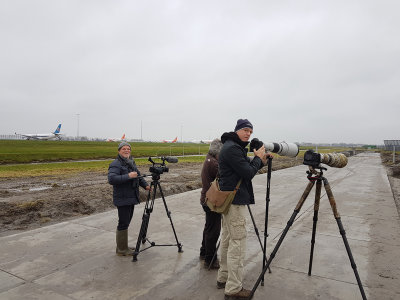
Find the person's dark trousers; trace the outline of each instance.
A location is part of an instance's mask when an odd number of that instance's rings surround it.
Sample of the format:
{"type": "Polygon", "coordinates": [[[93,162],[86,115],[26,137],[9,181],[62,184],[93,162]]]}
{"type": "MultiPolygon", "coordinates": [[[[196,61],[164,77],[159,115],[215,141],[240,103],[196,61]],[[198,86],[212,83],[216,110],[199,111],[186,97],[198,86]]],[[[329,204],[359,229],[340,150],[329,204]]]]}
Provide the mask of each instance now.
{"type": "Polygon", "coordinates": [[[202,245],[200,251],[200,256],[204,256],[207,263],[210,263],[214,254],[216,250],[216,245],[220,234],[221,228],[221,214],[211,211],[208,206],[202,206],[206,214],[206,221],[203,232],[203,236],[202,245]]]}
{"type": "Polygon", "coordinates": [[[117,230],[119,231],[128,229],[129,226],[134,212],[134,205],[129,205],[125,206],[117,206],[118,212],[118,223],[117,230]]]}

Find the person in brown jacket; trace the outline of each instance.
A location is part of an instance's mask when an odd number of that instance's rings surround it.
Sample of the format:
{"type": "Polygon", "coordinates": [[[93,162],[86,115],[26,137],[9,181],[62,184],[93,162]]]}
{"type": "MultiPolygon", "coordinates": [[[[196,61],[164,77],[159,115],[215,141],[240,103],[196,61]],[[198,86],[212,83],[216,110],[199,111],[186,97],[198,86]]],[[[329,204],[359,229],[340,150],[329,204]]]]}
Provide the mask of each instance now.
{"type": "Polygon", "coordinates": [[[221,230],[221,214],[211,211],[205,202],[206,193],[212,182],[217,177],[218,171],[218,154],[222,147],[222,143],[220,139],[214,139],[211,143],[208,153],[203,164],[202,171],[201,170],[202,188],[200,202],[205,212],[205,224],[203,232],[203,236],[202,245],[200,249],[200,259],[204,260],[204,267],[212,269],[219,269],[219,261],[216,256],[211,265],[212,259],[216,250],[216,246],[221,230]]]}

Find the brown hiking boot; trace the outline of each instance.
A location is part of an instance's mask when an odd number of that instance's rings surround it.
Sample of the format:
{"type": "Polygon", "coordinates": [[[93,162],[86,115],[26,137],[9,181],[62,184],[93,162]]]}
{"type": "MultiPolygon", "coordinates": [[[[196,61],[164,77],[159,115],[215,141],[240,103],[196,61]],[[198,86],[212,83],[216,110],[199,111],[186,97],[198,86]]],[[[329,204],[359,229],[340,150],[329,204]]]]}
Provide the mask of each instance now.
{"type": "Polygon", "coordinates": [[[245,299],[249,299],[250,295],[251,295],[251,291],[246,289],[242,288],[242,290],[235,294],[229,295],[225,294],[225,300],[236,300],[245,299]]]}
{"type": "Polygon", "coordinates": [[[220,266],[219,261],[218,259],[214,259],[213,263],[210,266],[210,262],[204,261],[204,266],[207,270],[208,268],[211,269],[215,269],[213,270],[217,269],[215,270],[219,269],[220,266]]]}

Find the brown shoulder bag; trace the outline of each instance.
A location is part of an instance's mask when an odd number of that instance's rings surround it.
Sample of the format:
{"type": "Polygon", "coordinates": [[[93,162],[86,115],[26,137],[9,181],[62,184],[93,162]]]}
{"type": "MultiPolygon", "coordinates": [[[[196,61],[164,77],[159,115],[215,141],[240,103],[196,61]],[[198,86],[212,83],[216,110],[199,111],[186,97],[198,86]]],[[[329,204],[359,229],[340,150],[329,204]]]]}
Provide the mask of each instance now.
{"type": "Polygon", "coordinates": [[[206,193],[206,203],[209,208],[213,211],[219,213],[225,214],[228,212],[229,208],[242,181],[241,178],[233,191],[221,191],[219,187],[218,178],[217,178],[212,182],[210,187],[206,193]]]}

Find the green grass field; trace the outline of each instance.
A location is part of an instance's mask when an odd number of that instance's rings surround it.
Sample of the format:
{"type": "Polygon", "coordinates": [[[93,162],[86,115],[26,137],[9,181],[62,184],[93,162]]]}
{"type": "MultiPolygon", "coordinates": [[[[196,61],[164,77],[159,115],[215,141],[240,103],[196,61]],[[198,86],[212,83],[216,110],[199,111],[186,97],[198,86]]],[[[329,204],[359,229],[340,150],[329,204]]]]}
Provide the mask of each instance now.
{"type": "MultiPolygon", "coordinates": [[[[106,172],[109,164],[117,155],[118,142],[86,142],[64,141],[37,141],[15,140],[0,140],[0,178],[7,178],[31,176],[35,176],[68,175],[80,172],[93,171],[106,172]],[[78,162],[73,160],[102,160],[100,161],[82,161],[78,162]]],[[[146,143],[130,143],[132,146],[132,153],[138,165],[145,165],[149,164],[148,157],[192,155],[201,155],[199,156],[188,156],[179,158],[179,162],[202,162],[206,153],[208,152],[209,145],[205,144],[190,144],[146,143]]],[[[159,159],[154,161],[161,162],[159,159]]]]}
{"type": "MultiPolygon", "coordinates": [[[[37,176],[66,175],[81,172],[91,171],[106,172],[109,164],[116,157],[118,143],[112,142],[86,142],[64,141],[36,141],[14,140],[0,140],[0,178],[7,178],[31,176],[37,176]],[[77,162],[72,160],[101,160],[102,161],[83,161],[77,162]],[[50,162],[60,162],[58,163],[48,163],[50,162]],[[34,164],[26,164],[34,162],[34,164]]],[[[131,143],[132,147],[132,154],[135,158],[137,165],[143,165],[150,164],[147,160],[149,156],[153,157],[166,156],[177,156],[188,155],[184,157],[179,157],[179,162],[202,162],[205,156],[208,151],[209,145],[205,144],[193,144],[189,143],[177,144],[137,142],[131,143]]],[[[338,152],[349,150],[349,148],[324,148],[317,149],[319,153],[338,152]]],[[[305,147],[301,147],[298,159],[302,159],[305,150],[310,149],[305,147]]],[[[276,154],[275,158],[280,158],[276,154]]]]}
{"type": "MultiPolygon", "coordinates": [[[[103,160],[101,161],[72,162],[25,164],[5,165],[0,165],[0,178],[9,178],[24,177],[62,175],[71,175],[82,172],[102,172],[106,173],[109,165],[113,160],[103,160]]],[[[186,163],[203,162],[205,156],[189,156],[185,157],[179,157],[179,163],[186,163]]],[[[134,159],[137,165],[151,165],[147,158],[134,159]]],[[[161,159],[153,159],[157,163],[161,163],[161,159]]]]}
{"type": "MultiPolygon", "coordinates": [[[[86,142],[64,141],[38,141],[16,140],[0,140],[0,164],[18,163],[41,162],[81,160],[106,159],[113,159],[117,154],[118,143],[114,142],[86,142]]],[[[177,143],[178,144],[141,142],[131,143],[132,147],[132,156],[137,157],[162,156],[200,155],[204,155],[208,152],[209,145],[205,144],[177,143]]]]}

